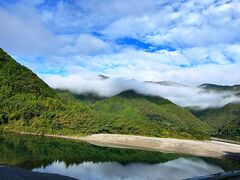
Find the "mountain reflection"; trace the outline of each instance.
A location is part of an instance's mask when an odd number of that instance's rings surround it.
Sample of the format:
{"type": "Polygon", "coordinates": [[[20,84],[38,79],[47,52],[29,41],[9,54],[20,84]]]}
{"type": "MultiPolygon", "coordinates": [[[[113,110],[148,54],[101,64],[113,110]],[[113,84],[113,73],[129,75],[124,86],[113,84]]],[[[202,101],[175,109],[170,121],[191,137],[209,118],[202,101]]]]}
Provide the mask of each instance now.
{"type": "Polygon", "coordinates": [[[144,180],[149,179],[170,180],[176,180],[204,175],[225,171],[221,167],[207,163],[207,162],[201,159],[195,158],[194,159],[188,158],[177,158],[179,159],[169,161],[164,163],[151,164],[143,163],[130,163],[126,165],[121,164],[116,162],[105,162],[101,163],[85,162],[78,165],[72,165],[67,167],[64,162],[57,162],[57,161],[46,167],[37,168],[32,171],[42,172],[55,173],[69,176],[74,177],[78,179],[95,180],[107,180],[109,179],[120,180],[124,179],[129,180],[144,180]]]}
{"type": "Polygon", "coordinates": [[[79,179],[93,180],[124,179],[130,180],[153,179],[179,179],[210,174],[222,171],[228,171],[240,168],[240,163],[225,159],[220,159],[196,157],[170,153],[163,153],[150,151],[99,147],[83,142],[63,139],[33,136],[29,136],[12,134],[2,134],[0,137],[0,163],[11,165],[26,169],[35,171],[55,173],[78,178],[79,179]]]}

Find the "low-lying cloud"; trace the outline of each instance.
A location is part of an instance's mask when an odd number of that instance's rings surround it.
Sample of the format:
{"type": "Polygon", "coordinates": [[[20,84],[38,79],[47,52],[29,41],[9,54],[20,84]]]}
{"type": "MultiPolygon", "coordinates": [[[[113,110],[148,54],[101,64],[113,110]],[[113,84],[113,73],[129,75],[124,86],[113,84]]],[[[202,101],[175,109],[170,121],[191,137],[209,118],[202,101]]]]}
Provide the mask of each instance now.
{"type": "Polygon", "coordinates": [[[198,87],[194,87],[186,86],[178,84],[171,83],[163,84],[147,82],[141,82],[134,80],[130,80],[122,78],[112,78],[104,79],[99,76],[93,76],[89,77],[76,75],[63,76],[57,75],[52,75],[50,76],[44,76],[43,79],[53,88],[57,89],[68,90],[72,92],[77,94],[94,93],[100,96],[110,97],[122,92],[128,90],[132,89],[139,93],[147,95],[153,95],[163,97],[183,107],[192,107],[204,109],[207,108],[221,107],[229,103],[234,102],[240,101],[240,97],[236,96],[233,92],[228,91],[224,92],[208,91],[198,87]]]}

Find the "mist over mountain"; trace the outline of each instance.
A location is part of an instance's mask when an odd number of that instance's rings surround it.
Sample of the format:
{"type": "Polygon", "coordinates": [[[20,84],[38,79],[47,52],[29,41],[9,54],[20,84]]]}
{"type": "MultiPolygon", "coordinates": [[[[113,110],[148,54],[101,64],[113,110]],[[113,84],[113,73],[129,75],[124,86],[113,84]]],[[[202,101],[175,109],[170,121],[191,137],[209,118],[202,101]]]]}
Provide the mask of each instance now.
{"type": "MultiPolygon", "coordinates": [[[[159,97],[147,96],[138,93],[133,90],[124,92],[109,98],[103,99],[93,96],[91,98],[80,96],[74,102],[75,96],[70,96],[58,93],[51,88],[40,79],[30,70],[16,62],[14,59],[0,48],[0,131],[4,130],[14,131],[56,134],[77,135],[85,135],[101,133],[120,134],[129,134],[150,136],[163,137],[172,137],[196,139],[207,139],[209,136],[210,127],[205,123],[201,121],[186,109],[178,106],[166,99],[159,97]],[[88,100],[93,100],[92,103],[86,104],[88,100]]],[[[110,79],[104,76],[97,76],[97,79],[88,80],[90,85],[98,82],[100,88],[101,82],[109,82],[110,79]]],[[[59,84],[76,85],[73,91],[79,89],[79,84],[75,82],[69,84],[59,79],[59,84]]],[[[87,84],[81,84],[81,86],[92,92],[98,88],[96,86],[87,86],[87,84]]],[[[110,88],[106,93],[113,93],[110,88]]],[[[111,80],[109,85],[114,85],[111,80]]],[[[129,89],[129,84],[124,87],[129,89]]],[[[122,84],[125,84],[125,80],[122,80],[122,84]]],[[[118,84],[118,80],[114,83],[118,84]]]]}
{"type": "Polygon", "coordinates": [[[191,107],[201,109],[221,107],[229,103],[236,102],[240,102],[240,97],[233,91],[228,90],[222,91],[218,91],[215,89],[207,89],[203,86],[194,87],[183,85],[173,82],[166,81],[154,82],[146,81],[148,82],[141,82],[133,79],[119,78],[102,78],[102,76],[82,76],[72,75],[63,77],[58,75],[52,76],[43,76],[43,79],[53,88],[57,89],[68,90],[76,94],[80,94],[91,93],[96,94],[100,96],[107,97],[111,97],[124,91],[129,90],[134,90],[139,93],[146,95],[152,95],[162,97],[170,100],[176,104],[185,107],[191,107]]]}
{"type": "Polygon", "coordinates": [[[109,180],[122,179],[162,179],[171,180],[185,178],[194,179],[234,177],[240,167],[240,8],[240,0],[173,0],[167,1],[153,0],[8,0],[0,0],[0,178],[25,179],[29,178],[19,168],[27,169],[26,174],[37,174],[36,178],[53,173],[64,178],[109,180]],[[8,165],[11,172],[4,171],[8,165]]]}

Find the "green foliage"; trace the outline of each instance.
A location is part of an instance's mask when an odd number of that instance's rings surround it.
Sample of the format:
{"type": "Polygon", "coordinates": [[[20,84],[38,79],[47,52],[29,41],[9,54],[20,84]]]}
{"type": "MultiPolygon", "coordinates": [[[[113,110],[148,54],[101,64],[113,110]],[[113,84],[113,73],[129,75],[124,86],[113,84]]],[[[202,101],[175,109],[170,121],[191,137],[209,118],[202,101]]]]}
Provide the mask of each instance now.
{"type": "Polygon", "coordinates": [[[87,133],[82,123],[88,124],[88,120],[89,121],[94,118],[94,114],[90,108],[80,103],[66,102],[59,99],[51,98],[45,98],[37,97],[33,95],[29,94],[27,97],[22,95],[13,96],[15,98],[8,99],[4,102],[7,108],[6,111],[8,114],[7,118],[9,123],[4,126],[11,127],[12,130],[21,131],[26,131],[42,133],[47,133],[70,134],[81,134],[87,133]]]}
{"type": "Polygon", "coordinates": [[[112,133],[135,134],[139,134],[148,136],[165,137],[188,138],[198,139],[202,139],[207,138],[207,132],[209,128],[206,124],[202,122],[195,117],[188,111],[178,106],[163,98],[150,96],[140,95],[133,91],[127,91],[115,96],[96,103],[92,106],[97,113],[99,118],[100,116],[102,121],[98,121],[93,125],[102,127],[99,132],[93,132],[96,133],[112,133]]]}
{"type": "MultiPolygon", "coordinates": [[[[193,114],[195,114],[198,118],[202,120],[212,127],[212,135],[215,136],[223,138],[231,139],[240,141],[240,102],[235,102],[237,103],[231,103],[224,106],[220,108],[211,108],[203,110],[191,110],[193,114]]],[[[231,92],[238,96],[240,95],[240,85],[228,86],[223,86],[211,84],[204,84],[199,87],[203,87],[202,88],[210,91],[231,92]]]]}
{"type": "Polygon", "coordinates": [[[14,61],[9,55],[0,48],[0,92],[2,99],[3,97],[7,98],[12,96],[16,94],[17,93],[29,93],[33,94],[37,96],[48,97],[57,97],[53,90],[50,88],[30,70],[14,61]]]}
{"type": "Polygon", "coordinates": [[[10,56],[0,49],[0,123],[5,131],[23,131],[27,132],[61,134],[70,135],[84,135],[96,133],[117,133],[164,137],[190,138],[195,139],[204,139],[208,138],[208,133],[209,127],[195,117],[188,111],[163,98],[151,96],[145,96],[132,91],[127,91],[111,98],[100,98],[94,95],[75,95],[65,91],[58,91],[59,96],[49,87],[33,73],[28,69],[15,62],[10,56]]]}
{"type": "Polygon", "coordinates": [[[232,139],[240,141],[240,103],[233,103],[223,106],[222,108],[208,109],[202,111],[198,111],[192,112],[202,120],[210,125],[213,129],[212,135],[224,138],[232,139]]]}

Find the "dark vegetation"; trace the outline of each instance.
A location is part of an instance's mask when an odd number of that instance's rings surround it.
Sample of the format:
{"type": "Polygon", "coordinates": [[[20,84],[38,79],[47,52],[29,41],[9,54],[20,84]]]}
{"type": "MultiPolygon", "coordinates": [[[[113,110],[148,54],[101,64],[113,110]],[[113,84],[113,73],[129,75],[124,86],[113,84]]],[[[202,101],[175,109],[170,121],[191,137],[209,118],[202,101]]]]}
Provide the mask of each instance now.
{"type": "Polygon", "coordinates": [[[187,110],[178,106],[167,100],[160,97],[145,96],[132,91],[127,91],[110,98],[102,99],[93,95],[75,95],[66,91],[58,92],[58,94],[49,87],[33,73],[30,70],[14,61],[14,60],[1,49],[0,51],[0,129],[7,131],[19,131],[41,133],[49,133],[71,135],[84,135],[96,133],[116,133],[163,137],[191,138],[192,139],[204,139],[208,138],[209,126],[198,119],[187,110]]]}

